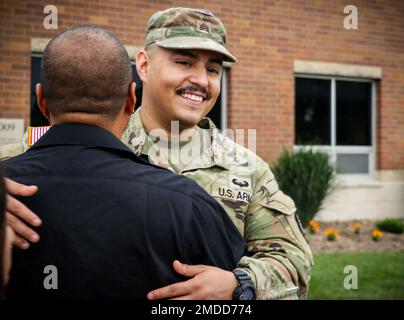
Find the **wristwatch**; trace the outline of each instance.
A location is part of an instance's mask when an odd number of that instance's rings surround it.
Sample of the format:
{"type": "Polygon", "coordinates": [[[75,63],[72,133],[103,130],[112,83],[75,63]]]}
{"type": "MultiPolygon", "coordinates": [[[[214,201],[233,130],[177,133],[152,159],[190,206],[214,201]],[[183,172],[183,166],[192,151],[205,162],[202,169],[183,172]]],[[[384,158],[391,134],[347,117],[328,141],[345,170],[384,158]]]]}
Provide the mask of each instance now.
{"type": "Polygon", "coordinates": [[[234,290],[232,299],[235,300],[255,300],[256,298],[254,287],[252,282],[249,276],[246,272],[239,270],[235,269],[237,270],[233,270],[233,272],[236,277],[238,281],[238,285],[234,290]]]}

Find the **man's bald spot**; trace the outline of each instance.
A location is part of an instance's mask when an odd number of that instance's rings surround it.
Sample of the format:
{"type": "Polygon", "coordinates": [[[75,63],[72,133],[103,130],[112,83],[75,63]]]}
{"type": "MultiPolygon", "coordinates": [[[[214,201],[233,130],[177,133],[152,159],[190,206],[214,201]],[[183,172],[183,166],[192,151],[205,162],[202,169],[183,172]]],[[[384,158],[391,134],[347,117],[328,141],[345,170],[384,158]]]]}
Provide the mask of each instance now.
{"type": "Polygon", "coordinates": [[[50,113],[54,116],[58,116],[68,113],[83,113],[110,116],[117,115],[127,96],[129,86],[132,80],[130,60],[126,51],[121,42],[109,32],[93,26],[79,26],[65,31],[52,40],[45,50],[42,63],[42,72],[45,97],[48,101],[50,113]]]}

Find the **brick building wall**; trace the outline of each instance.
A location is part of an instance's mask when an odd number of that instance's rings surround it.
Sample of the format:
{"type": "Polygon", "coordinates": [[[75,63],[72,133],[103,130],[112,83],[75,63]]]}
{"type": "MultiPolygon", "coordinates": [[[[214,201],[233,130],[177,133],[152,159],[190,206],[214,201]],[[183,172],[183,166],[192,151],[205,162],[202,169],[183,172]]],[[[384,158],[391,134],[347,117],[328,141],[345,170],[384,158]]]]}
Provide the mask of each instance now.
{"type": "Polygon", "coordinates": [[[95,1],[87,0],[53,1],[58,9],[59,30],[45,30],[43,26],[44,8],[50,1],[10,1],[0,0],[0,118],[25,118],[25,123],[29,124],[30,88],[30,62],[31,38],[51,38],[61,30],[82,23],[97,24],[113,32],[127,45],[142,46],[146,21],[155,11],[174,6],[189,6],[209,9],[222,19],[227,28],[229,48],[238,58],[238,62],[232,66],[229,74],[228,101],[228,128],[257,128],[257,153],[269,162],[273,162],[283,147],[291,148],[294,143],[294,73],[293,64],[295,60],[306,60],[382,67],[383,76],[378,82],[377,127],[377,170],[404,170],[404,18],[404,1],[355,1],[359,14],[359,30],[347,30],[343,29],[343,7],[348,4],[343,1],[250,1],[236,0],[210,1],[95,1]]]}

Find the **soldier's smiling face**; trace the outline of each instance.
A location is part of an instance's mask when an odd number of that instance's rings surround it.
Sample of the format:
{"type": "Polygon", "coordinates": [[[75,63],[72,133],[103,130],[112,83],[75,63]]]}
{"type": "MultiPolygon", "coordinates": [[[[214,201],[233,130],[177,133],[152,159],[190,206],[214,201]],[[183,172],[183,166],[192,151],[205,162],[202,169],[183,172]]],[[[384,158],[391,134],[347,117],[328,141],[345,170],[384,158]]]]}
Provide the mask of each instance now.
{"type": "Polygon", "coordinates": [[[220,93],[220,88],[223,65],[223,59],[222,55],[214,52],[205,50],[165,49],[154,46],[148,52],[149,62],[147,74],[143,74],[144,103],[148,103],[147,107],[153,110],[154,116],[160,118],[160,121],[168,122],[174,120],[178,120],[182,129],[194,127],[212,108],[220,93]]]}

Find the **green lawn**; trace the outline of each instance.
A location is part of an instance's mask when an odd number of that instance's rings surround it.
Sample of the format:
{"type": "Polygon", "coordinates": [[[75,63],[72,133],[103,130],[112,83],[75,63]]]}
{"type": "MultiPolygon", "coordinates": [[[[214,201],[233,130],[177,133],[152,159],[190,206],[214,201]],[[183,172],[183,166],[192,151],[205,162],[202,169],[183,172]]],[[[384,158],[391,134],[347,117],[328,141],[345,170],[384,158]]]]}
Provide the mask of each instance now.
{"type": "Polygon", "coordinates": [[[319,254],[315,255],[315,265],[313,268],[312,280],[309,292],[309,299],[404,299],[404,252],[400,253],[367,253],[345,254],[319,254]],[[344,288],[344,278],[349,275],[344,273],[344,267],[348,265],[353,265],[357,267],[358,273],[358,290],[348,290],[344,288]]]}

